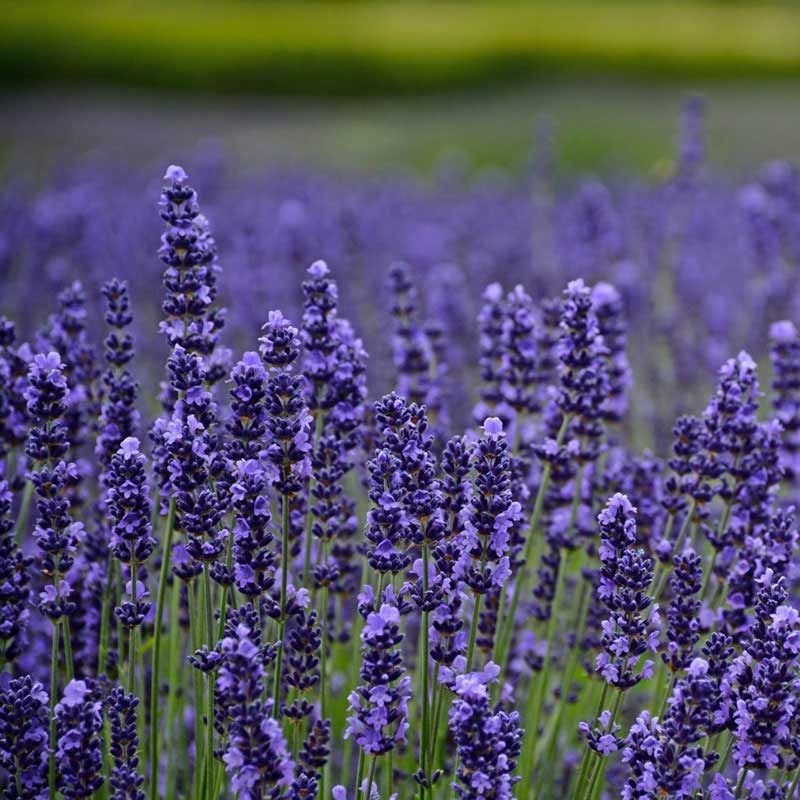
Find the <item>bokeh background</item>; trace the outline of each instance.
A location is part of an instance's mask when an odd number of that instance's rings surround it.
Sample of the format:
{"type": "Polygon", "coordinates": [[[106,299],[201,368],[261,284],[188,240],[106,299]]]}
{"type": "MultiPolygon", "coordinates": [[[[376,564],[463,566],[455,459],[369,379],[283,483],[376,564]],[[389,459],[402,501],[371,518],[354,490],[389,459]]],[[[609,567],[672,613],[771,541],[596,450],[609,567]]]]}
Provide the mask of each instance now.
{"type": "Polygon", "coordinates": [[[461,158],[478,168],[521,169],[528,160],[532,120],[546,113],[557,123],[557,160],[564,174],[669,170],[678,101],[689,91],[701,91],[711,106],[709,136],[711,161],[738,170],[775,156],[793,157],[799,152],[800,4],[793,2],[634,0],[542,0],[392,1],[381,0],[173,2],[62,2],[46,1],[0,3],[0,164],[39,174],[66,158],[90,152],[131,159],[155,158],[170,149],[178,153],[212,136],[246,165],[299,163],[351,170],[406,169],[429,173],[445,158],[461,158]]]}
{"type": "Polygon", "coordinates": [[[301,312],[300,281],[310,261],[325,257],[339,277],[342,307],[370,349],[370,381],[376,395],[393,385],[391,334],[383,321],[390,306],[386,275],[393,260],[405,260],[420,291],[420,314],[447,344],[451,411],[456,427],[468,423],[478,381],[476,320],[487,283],[523,284],[536,303],[558,294],[570,278],[612,282],[620,289],[631,333],[629,349],[637,388],[629,417],[631,442],[665,452],[675,415],[702,408],[722,361],[744,348],[752,353],[769,382],[768,324],[800,315],[800,174],[790,163],[800,158],[800,3],[650,0],[465,0],[381,0],[174,2],[42,2],[0,3],[0,312],[16,318],[21,336],[30,337],[58,303],[57,294],[78,277],[86,290],[89,328],[101,329],[99,286],[113,273],[129,280],[143,335],[139,338],[146,395],[155,403],[165,352],[155,332],[160,313],[157,198],[166,164],[186,166],[214,229],[225,273],[220,298],[230,309],[225,342],[238,351],[252,346],[268,309],[279,307],[295,320],[301,312]]]}

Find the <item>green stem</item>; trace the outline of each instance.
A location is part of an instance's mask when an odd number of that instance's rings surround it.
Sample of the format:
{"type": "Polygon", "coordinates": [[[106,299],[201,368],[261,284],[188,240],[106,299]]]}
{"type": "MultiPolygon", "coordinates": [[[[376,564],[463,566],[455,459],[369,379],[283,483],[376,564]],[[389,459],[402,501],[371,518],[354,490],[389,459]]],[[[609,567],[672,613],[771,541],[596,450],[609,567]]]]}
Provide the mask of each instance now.
{"type": "MultiPolygon", "coordinates": [[[[176,797],[175,791],[180,766],[175,763],[175,724],[179,686],[181,677],[180,665],[181,661],[180,624],[180,595],[181,585],[178,579],[174,577],[170,591],[169,640],[169,675],[167,709],[167,786],[166,797],[176,797]]],[[[158,722],[156,718],[151,717],[151,724],[154,732],[158,730],[158,722]]],[[[152,685],[152,692],[157,693],[156,685],[152,685]]]]}
{"type": "MultiPolygon", "coordinates": [[[[600,787],[605,770],[604,767],[605,759],[599,758],[596,763],[588,787],[587,800],[591,798],[595,795],[595,791],[600,787]]],[[[621,706],[624,693],[622,690],[618,690],[608,729],[612,731],[621,706]]]]}
{"type": "Polygon", "coordinates": [[[534,771],[540,762],[543,755],[549,753],[555,742],[560,729],[560,724],[566,708],[568,696],[574,681],[581,645],[585,632],[590,595],[588,583],[583,579],[576,622],[573,628],[576,632],[576,637],[568,652],[567,662],[564,669],[559,698],[555,715],[548,727],[547,735],[541,739],[537,747],[534,762],[534,771]]]}
{"type": "Polygon", "coordinates": [[[480,614],[482,595],[475,594],[473,613],[466,657],[466,673],[470,672],[472,668],[472,664],[477,636],[477,632],[480,614]]]}
{"type": "Polygon", "coordinates": [[[53,622],[53,628],[51,646],[50,702],[49,741],[50,745],[49,762],[49,778],[50,800],[54,800],[56,793],[56,774],[55,755],[57,742],[56,731],[55,711],[57,688],[57,682],[59,651],[59,623],[53,622]]]}
{"type": "Polygon", "coordinates": [[[103,596],[101,610],[101,623],[99,649],[97,668],[97,675],[104,674],[108,660],[108,653],[110,641],[110,619],[112,599],[113,581],[112,574],[115,568],[116,559],[107,558],[106,580],[103,589],[103,596]]]}
{"type": "MultiPolygon", "coordinates": [[[[429,780],[430,774],[428,757],[429,753],[429,739],[430,735],[429,706],[429,612],[423,610],[421,635],[422,649],[421,663],[422,677],[422,691],[420,699],[422,714],[422,726],[420,740],[420,751],[419,764],[426,781],[429,780]]],[[[428,589],[429,555],[429,545],[426,539],[423,543],[423,599],[427,596],[428,589]]],[[[428,794],[429,788],[423,784],[422,789],[423,798],[428,794]]],[[[391,792],[387,792],[387,798],[391,796],[391,792]]]]}
{"type": "MultiPolygon", "coordinates": [[[[329,586],[326,579],[321,595],[319,621],[321,628],[320,663],[320,715],[323,720],[328,719],[329,711],[327,669],[327,653],[329,645],[327,620],[329,600],[329,586]]],[[[329,758],[323,767],[320,778],[319,798],[326,797],[327,774],[329,758]]],[[[321,545],[323,565],[327,562],[327,539],[323,538],[321,545]]]]}
{"type": "MultiPolygon", "coordinates": [[[[203,768],[204,746],[202,714],[204,702],[203,697],[203,680],[200,671],[192,667],[195,712],[194,717],[195,753],[192,793],[192,797],[199,800],[203,797],[204,788],[204,772],[203,768]]],[[[189,587],[190,630],[193,650],[201,648],[203,626],[197,596],[197,579],[189,587]]]]}
{"type": "Polygon", "coordinates": [[[158,796],[158,775],[160,762],[159,739],[159,709],[161,654],[161,631],[172,546],[175,509],[172,499],[168,509],[161,558],[161,563],[154,621],[154,635],[150,703],[150,719],[151,723],[150,738],[150,800],[155,800],[158,796]]]}
{"type": "Polygon", "coordinates": [[[735,789],[734,796],[735,800],[739,800],[742,795],[743,790],[747,772],[743,767],[740,771],[739,778],[735,789]]]}
{"type": "Polygon", "coordinates": [[[553,646],[558,622],[558,610],[561,604],[566,582],[567,553],[560,558],[557,570],[556,586],[551,606],[546,635],[546,647],[542,669],[533,681],[533,691],[530,692],[526,710],[526,721],[521,763],[522,775],[520,797],[527,798],[529,791],[534,765],[535,744],[538,738],[539,723],[547,691],[551,661],[554,650],[553,646]]]}
{"type": "Polygon", "coordinates": [[[356,772],[356,781],[354,789],[354,795],[356,798],[361,790],[362,782],[364,778],[365,760],[364,750],[359,747],[359,754],[356,772]]]}
{"type": "Polygon", "coordinates": [[[281,567],[280,611],[279,630],[279,647],[277,652],[273,692],[273,717],[278,719],[280,712],[280,698],[286,615],[289,553],[289,525],[290,521],[288,496],[284,495],[282,499],[282,534],[281,567]]]}
{"type": "MultiPolygon", "coordinates": [[[[594,764],[594,758],[596,755],[589,747],[587,743],[584,747],[582,760],[575,792],[573,798],[581,798],[583,794],[585,783],[594,764]]],[[[604,681],[596,710],[593,718],[593,722],[597,720],[603,712],[609,689],[609,684],[604,681]]]]}
{"type": "MultiPolygon", "coordinates": [[[[206,708],[206,756],[205,760],[206,772],[205,779],[209,799],[213,793],[214,753],[214,681],[213,672],[208,672],[206,676],[207,689],[206,708]]],[[[212,599],[212,587],[210,571],[208,562],[204,562],[204,581],[203,585],[204,591],[206,633],[208,650],[215,646],[214,637],[212,599]]]]}
{"type": "Polygon", "coordinates": [[[800,781],[800,767],[796,768],[786,797],[790,800],[793,800],[796,790],[800,781]]]}
{"type": "MultiPolygon", "coordinates": [[[[128,678],[128,691],[132,694],[136,694],[136,658],[137,654],[135,629],[135,626],[129,629],[128,678]]],[[[132,553],[132,557],[130,570],[131,576],[131,588],[132,602],[135,607],[137,600],[137,575],[138,571],[135,554],[132,553]]]]}
{"type": "Polygon", "coordinates": [[[375,774],[378,756],[377,755],[373,755],[368,778],[364,792],[367,800],[371,800],[372,796],[372,790],[375,774]]]}
{"type": "Polygon", "coordinates": [[[718,557],[719,551],[715,548],[708,566],[705,573],[700,593],[700,600],[702,603],[706,599],[710,585],[710,581],[714,571],[718,557]]]}
{"type": "Polygon", "coordinates": [[[74,663],[69,624],[69,618],[65,616],[62,619],[64,647],[64,652],[66,676],[66,682],[68,683],[74,679],[74,663]]]}
{"type": "Polygon", "coordinates": [[[669,699],[672,693],[677,677],[676,673],[672,673],[665,690],[660,707],[659,716],[659,720],[663,721],[669,699]]]}
{"type": "Polygon", "coordinates": [[[19,512],[16,523],[15,530],[15,539],[18,546],[22,545],[34,491],[33,483],[29,480],[27,480],[24,487],[22,499],[19,512]]]}

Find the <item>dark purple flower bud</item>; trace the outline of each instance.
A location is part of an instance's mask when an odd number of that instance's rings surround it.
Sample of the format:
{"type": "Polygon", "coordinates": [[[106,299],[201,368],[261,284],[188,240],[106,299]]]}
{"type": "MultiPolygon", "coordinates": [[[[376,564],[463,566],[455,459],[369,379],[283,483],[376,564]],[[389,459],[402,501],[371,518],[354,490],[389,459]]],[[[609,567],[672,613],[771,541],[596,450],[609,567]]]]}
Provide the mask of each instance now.
{"type": "MultiPolygon", "coordinates": [[[[160,330],[166,335],[171,347],[179,347],[209,359],[215,349],[224,320],[224,312],[214,307],[217,291],[216,283],[220,268],[216,262],[216,244],[209,230],[208,221],[200,214],[195,191],[187,183],[186,173],[179,167],[170,167],[163,178],[170,183],[163,188],[159,205],[161,217],[167,225],[158,254],[165,265],[163,281],[166,292],[162,308],[166,319],[160,323],[160,330]]],[[[209,383],[223,376],[212,374],[212,361],[208,361],[209,383]]]]}
{"type": "Polygon", "coordinates": [[[217,680],[217,701],[227,720],[228,737],[223,758],[233,791],[240,797],[277,797],[292,784],[295,776],[295,765],[289,753],[280,724],[271,715],[271,701],[263,703],[265,665],[275,654],[261,647],[259,638],[245,620],[253,609],[246,606],[227,623],[225,636],[219,646],[222,657],[217,680]]]}
{"type": "Polygon", "coordinates": [[[65,687],[63,698],[55,707],[57,738],[56,757],[58,789],[67,798],[88,798],[103,785],[101,737],[103,724],[102,703],[95,683],[81,680],[73,680],[65,687]]]}
{"type": "Polygon", "coordinates": [[[653,664],[649,660],[640,665],[641,656],[649,650],[655,652],[658,648],[659,618],[652,596],[647,593],[653,578],[653,562],[642,550],[636,548],[637,537],[635,519],[635,510],[625,495],[617,494],[611,498],[598,516],[601,543],[598,552],[601,563],[600,581],[596,592],[609,613],[602,625],[602,652],[597,656],[595,668],[609,684],[624,691],[652,675],[653,664]]]}
{"type": "Polygon", "coordinates": [[[461,555],[453,570],[454,577],[462,581],[479,596],[500,588],[510,575],[509,553],[511,528],[518,521],[521,514],[520,504],[512,498],[508,445],[501,420],[488,417],[483,426],[484,435],[474,449],[472,464],[475,478],[459,541],[461,555]]]}
{"type": "Polygon", "coordinates": [[[673,571],[669,581],[671,592],[670,606],[667,610],[666,651],[661,654],[663,660],[673,673],[687,668],[694,658],[694,648],[700,637],[698,616],[701,604],[698,596],[702,586],[702,560],[692,549],[686,549],[683,553],[675,556],[673,560],[673,571]]]}
{"type": "Polygon", "coordinates": [[[593,287],[591,293],[592,304],[598,323],[598,328],[607,352],[608,397],[603,408],[606,421],[618,422],[623,418],[628,406],[628,392],[632,383],[632,375],[626,352],[627,327],[625,323],[622,299],[616,288],[608,283],[600,282],[593,287]]]}
{"type": "Polygon", "coordinates": [[[141,788],[145,777],[139,773],[139,742],[136,717],[139,700],[135,695],[127,693],[120,687],[116,687],[110,693],[106,701],[106,713],[110,723],[110,735],[111,739],[109,752],[113,760],[113,764],[109,780],[112,800],[144,800],[145,794],[141,788]]]}
{"type": "Polygon", "coordinates": [[[782,427],[781,467],[787,480],[793,481],[800,472],[800,338],[794,324],[789,319],[773,323],[770,328],[771,349],[770,353],[774,374],[772,384],[773,394],[773,408],[782,427]]]}
{"type": "Polygon", "coordinates": [[[145,591],[139,580],[140,571],[152,553],[156,543],[151,534],[151,507],[145,471],[146,458],[139,450],[139,441],[132,437],[127,437],[111,460],[106,481],[106,504],[111,530],[111,550],[115,557],[129,568],[131,588],[135,590],[131,601],[124,601],[116,611],[118,617],[129,625],[139,625],[149,611],[150,603],[144,600],[145,591]]]}
{"type": "Polygon", "coordinates": [[[602,445],[604,409],[610,390],[606,362],[608,351],[599,332],[598,321],[592,305],[591,292],[580,279],[569,283],[562,306],[560,326],[562,331],[560,343],[560,389],[557,399],[557,405],[562,415],[570,415],[573,419],[571,433],[582,441],[581,460],[592,461],[598,457],[602,445]]]}
{"type": "Polygon", "coordinates": [[[12,497],[7,481],[0,479],[0,664],[13,663],[24,645],[24,637],[28,622],[28,606],[30,594],[29,582],[32,559],[25,556],[15,542],[11,517],[12,497]]]}
{"type": "Polygon", "coordinates": [[[352,737],[367,755],[379,755],[393,750],[398,743],[405,743],[408,726],[408,701],[411,695],[411,678],[405,674],[400,646],[403,636],[400,630],[400,612],[390,587],[384,593],[380,608],[376,610],[365,610],[365,624],[361,634],[361,647],[362,663],[360,671],[361,684],[348,695],[350,712],[345,737],[352,737]]]}
{"type": "Polygon", "coordinates": [[[47,795],[48,781],[48,719],[48,695],[42,686],[27,675],[10,680],[0,692],[0,768],[5,772],[9,782],[4,796],[21,800],[38,800],[47,795]]]}
{"type": "Polygon", "coordinates": [[[510,800],[514,797],[513,788],[519,779],[514,775],[521,750],[522,731],[520,727],[519,714],[515,711],[508,713],[498,708],[492,709],[487,684],[487,673],[472,672],[456,677],[453,688],[457,697],[450,710],[449,722],[456,747],[459,765],[453,786],[457,796],[463,800],[479,800],[490,797],[500,800],[510,800]]]}
{"type": "Polygon", "coordinates": [[[106,299],[106,321],[110,329],[105,340],[105,356],[108,367],[103,376],[105,394],[101,408],[98,436],[94,452],[104,471],[108,469],[111,459],[123,440],[135,433],[140,418],[134,406],[138,392],[138,385],[126,367],[134,355],[133,340],[127,329],[132,321],[129,305],[128,288],[125,282],[114,279],[103,285],[103,293],[106,299]]]}

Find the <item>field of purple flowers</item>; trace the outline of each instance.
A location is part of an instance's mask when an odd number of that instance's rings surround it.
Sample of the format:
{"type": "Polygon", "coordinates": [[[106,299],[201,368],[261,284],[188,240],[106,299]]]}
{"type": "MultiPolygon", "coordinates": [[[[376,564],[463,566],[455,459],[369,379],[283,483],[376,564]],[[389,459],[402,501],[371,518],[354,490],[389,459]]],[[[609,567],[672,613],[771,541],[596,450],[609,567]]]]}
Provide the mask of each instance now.
{"type": "Polygon", "coordinates": [[[767,164],[748,183],[733,183],[710,172],[705,161],[702,103],[686,103],[674,175],[667,181],[556,186],[545,132],[524,181],[471,183],[454,169],[425,186],[408,178],[344,179],[307,172],[232,177],[219,153],[194,153],[190,173],[174,164],[143,198],[130,193],[133,168],[96,163],[65,169],[39,188],[13,183],[0,190],[0,502],[0,794],[5,798],[377,800],[671,798],[726,800],[795,798],[800,775],[800,625],[794,503],[800,471],[800,337],[792,321],[800,311],[800,172],[784,161],[767,164]]]}

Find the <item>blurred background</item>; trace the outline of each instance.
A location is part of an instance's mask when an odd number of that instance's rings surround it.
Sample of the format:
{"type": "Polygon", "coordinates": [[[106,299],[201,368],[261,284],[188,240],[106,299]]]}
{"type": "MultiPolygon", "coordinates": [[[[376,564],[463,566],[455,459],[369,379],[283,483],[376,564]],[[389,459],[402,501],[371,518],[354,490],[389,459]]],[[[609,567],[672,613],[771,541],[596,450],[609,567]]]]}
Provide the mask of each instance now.
{"type": "Polygon", "coordinates": [[[388,1],[384,0],[174,2],[78,2],[43,0],[0,3],[0,162],[7,170],[24,164],[29,177],[52,169],[53,164],[86,152],[140,160],[183,151],[212,136],[246,165],[287,163],[348,169],[409,168],[426,174],[445,158],[465,158],[471,165],[517,169],[527,164],[534,118],[546,113],[557,125],[556,158],[562,173],[652,171],[656,176],[669,170],[680,98],[690,91],[701,92],[709,101],[709,156],[713,163],[740,170],[768,158],[799,154],[800,4],[793,2],[634,0],[544,0],[388,1]]]}
{"type": "Polygon", "coordinates": [[[631,333],[629,351],[637,388],[629,416],[630,440],[665,451],[675,415],[702,408],[720,364],[744,347],[753,353],[769,383],[768,326],[777,319],[800,319],[800,172],[790,162],[800,159],[800,3],[654,0],[466,0],[382,0],[171,2],[0,1],[0,312],[18,319],[20,337],[31,337],[53,308],[73,302],[64,287],[81,278],[90,328],[101,330],[100,285],[113,273],[128,280],[142,333],[137,342],[153,403],[163,371],[163,343],[153,334],[161,317],[157,249],[162,227],[156,205],[166,164],[185,165],[213,227],[225,273],[220,298],[230,309],[225,342],[238,350],[252,346],[268,309],[280,307],[294,320],[302,313],[301,281],[310,262],[322,257],[332,265],[341,287],[341,307],[370,349],[370,380],[375,395],[393,386],[392,341],[385,314],[393,302],[385,284],[390,263],[404,260],[419,291],[419,316],[432,349],[446,344],[442,384],[452,420],[465,425],[474,399],[463,389],[479,385],[476,322],[486,284],[524,285],[536,304],[559,294],[570,278],[612,282],[619,290],[631,333]]]}

